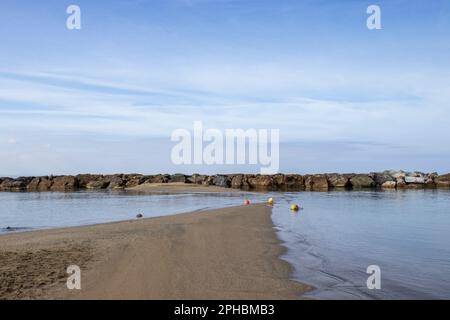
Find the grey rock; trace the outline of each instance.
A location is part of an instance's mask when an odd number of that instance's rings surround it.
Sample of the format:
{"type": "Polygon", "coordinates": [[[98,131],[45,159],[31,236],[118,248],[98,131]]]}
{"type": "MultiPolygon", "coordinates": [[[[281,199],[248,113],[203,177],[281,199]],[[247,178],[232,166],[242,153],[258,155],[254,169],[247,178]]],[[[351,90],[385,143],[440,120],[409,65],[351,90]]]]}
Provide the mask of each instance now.
{"type": "Polygon", "coordinates": [[[214,185],[217,186],[225,188],[229,188],[231,185],[231,180],[227,177],[229,176],[223,175],[218,175],[214,177],[213,182],[214,185]]]}

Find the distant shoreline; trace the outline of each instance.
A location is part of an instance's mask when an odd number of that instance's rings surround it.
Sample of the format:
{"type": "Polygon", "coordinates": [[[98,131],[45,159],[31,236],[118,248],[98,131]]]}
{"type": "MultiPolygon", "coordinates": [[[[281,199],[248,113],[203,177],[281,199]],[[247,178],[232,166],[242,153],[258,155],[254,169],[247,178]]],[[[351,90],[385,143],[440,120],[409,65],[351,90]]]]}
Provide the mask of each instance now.
{"type": "Polygon", "coordinates": [[[435,173],[431,173],[396,171],[386,171],[370,173],[354,173],[342,174],[336,173],[308,174],[304,175],[296,174],[278,174],[270,175],[248,174],[187,175],[181,174],[161,174],[153,175],[131,174],[118,174],[106,175],[96,174],[64,175],[60,176],[20,177],[16,178],[0,177],[0,191],[7,191],[11,192],[20,191],[43,192],[49,191],[66,192],[81,190],[127,189],[145,185],[147,189],[153,188],[149,185],[156,185],[161,188],[170,184],[182,184],[196,186],[201,186],[204,190],[209,192],[216,188],[232,190],[279,191],[318,191],[341,190],[380,189],[450,189],[450,174],[439,175],[435,173]]]}
{"type": "Polygon", "coordinates": [[[270,207],[263,204],[257,204],[161,217],[126,221],[78,227],[36,231],[0,236],[0,240],[3,280],[0,284],[0,299],[299,299],[303,293],[312,288],[290,279],[291,269],[290,265],[278,257],[285,251],[273,228],[270,207]],[[82,271],[82,289],[71,291],[66,288],[66,268],[70,265],[78,265],[82,271]]]}

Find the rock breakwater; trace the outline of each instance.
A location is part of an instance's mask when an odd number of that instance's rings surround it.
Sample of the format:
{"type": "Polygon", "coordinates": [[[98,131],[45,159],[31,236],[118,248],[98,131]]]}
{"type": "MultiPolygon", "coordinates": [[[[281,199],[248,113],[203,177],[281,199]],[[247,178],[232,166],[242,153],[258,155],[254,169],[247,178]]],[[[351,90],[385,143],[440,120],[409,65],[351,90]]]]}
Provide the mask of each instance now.
{"type": "Polygon", "coordinates": [[[270,175],[248,174],[231,174],[205,175],[195,174],[191,175],[177,174],[162,174],[152,175],[130,174],[118,174],[106,175],[88,174],[56,176],[24,177],[12,178],[0,177],[0,191],[19,191],[42,192],[50,191],[57,192],[66,192],[83,190],[125,189],[148,183],[181,183],[207,185],[245,190],[266,191],[317,191],[340,190],[383,189],[450,189],[450,174],[440,175],[436,173],[431,173],[396,171],[386,171],[382,172],[338,174],[340,173],[314,174],[280,174],[270,175]]]}

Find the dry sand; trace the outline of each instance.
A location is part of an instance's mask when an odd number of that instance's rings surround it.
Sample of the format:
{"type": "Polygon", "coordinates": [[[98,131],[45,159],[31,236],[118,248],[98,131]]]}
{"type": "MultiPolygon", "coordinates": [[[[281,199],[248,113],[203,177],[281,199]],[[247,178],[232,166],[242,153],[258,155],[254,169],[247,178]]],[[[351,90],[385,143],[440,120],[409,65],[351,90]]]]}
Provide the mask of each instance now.
{"type": "Polygon", "coordinates": [[[125,190],[146,193],[186,193],[184,192],[195,193],[197,192],[202,193],[208,192],[215,193],[224,193],[230,192],[234,193],[239,192],[243,193],[244,191],[237,189],[220,187],[218,186],[212,186],[195,184],[181,183],[145,183],[132,188],[128,188],[125,190]]]}
{"type": "Polygon", "coordinates": [[[225,299],[297,299],[309,288],[289,279],[290,266],[278,257],[284,252],[274,232],[270,215],[272,209],[262,204],[252,205],[170,216],[81,227],[27,232],[0,236],[0,298],[7,299],[225,299]],[[66,287],[66,267],[73,264],[80,265],[82,290],[69,291],[66,287]]]}

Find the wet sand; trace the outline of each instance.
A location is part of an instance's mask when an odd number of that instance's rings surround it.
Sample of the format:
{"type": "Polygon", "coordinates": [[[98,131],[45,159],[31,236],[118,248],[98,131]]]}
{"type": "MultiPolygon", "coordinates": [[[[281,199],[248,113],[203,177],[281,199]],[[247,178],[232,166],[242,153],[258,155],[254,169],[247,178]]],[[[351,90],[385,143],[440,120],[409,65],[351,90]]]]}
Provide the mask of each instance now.
{"type": "Polygon", "coordinates": [[[309,287],[289,279],[291,269],[287,262],[278,258],[284,251],[273,229],[270,207],[262,204],[251,205],[155,218],[141,219],[98,225],[10,234],[0,236],[0,298],[5,299],[292,299],[298,299],[309,287]],[[81,290],[67,290],[65,269],[70,265],[78,265],[81,269],[81,290]]]}

